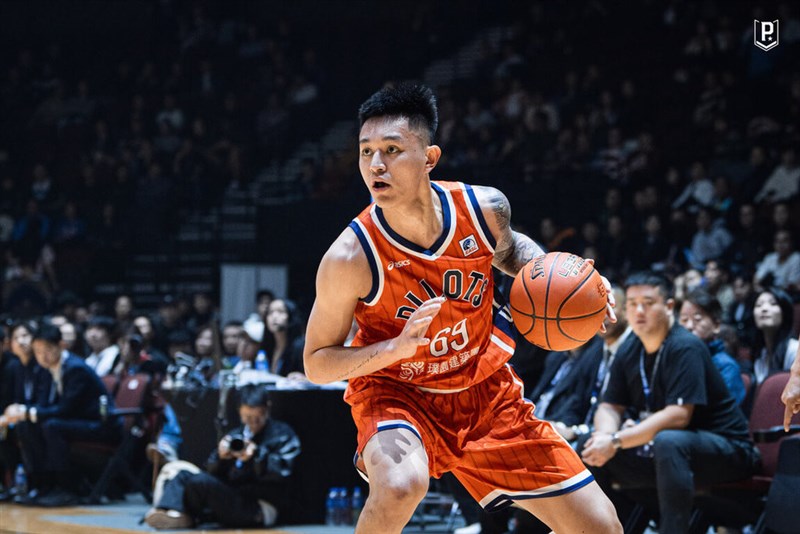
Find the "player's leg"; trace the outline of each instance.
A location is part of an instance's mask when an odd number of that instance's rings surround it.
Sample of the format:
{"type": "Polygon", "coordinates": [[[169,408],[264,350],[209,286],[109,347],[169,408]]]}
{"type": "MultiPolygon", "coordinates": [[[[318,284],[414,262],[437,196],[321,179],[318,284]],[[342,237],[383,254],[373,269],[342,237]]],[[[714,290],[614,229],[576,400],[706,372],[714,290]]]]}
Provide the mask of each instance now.
{"type": "Polygon", "coordinates": [[[596,482],[592,482],[572,492],[553,497],[518,500],[516,504],[534,515],[546,524],[557,534],[576,534],[580,533],[607,534],[622,534],[623,530],[613,505],[596,482]]]}
{"type": "Polygon", "coordinates": [[[355,530],[356,534],[370,534],[378,532],[388,534],[399,533],[408,522],[419,503],[427,493],[429,480],[428,457],[420,440],[413,432],[405,428],[395,428],[378,432],[370,438],[363,450],[362,455],[369,481],[369,493],[355,530]]]}

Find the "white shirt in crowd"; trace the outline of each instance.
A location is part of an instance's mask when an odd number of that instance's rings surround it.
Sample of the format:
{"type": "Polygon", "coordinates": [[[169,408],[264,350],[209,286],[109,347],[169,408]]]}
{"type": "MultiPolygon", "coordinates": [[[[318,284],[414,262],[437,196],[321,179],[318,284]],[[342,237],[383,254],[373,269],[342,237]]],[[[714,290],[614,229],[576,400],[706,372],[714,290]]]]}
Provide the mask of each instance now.
{"type": "Polygon", "coordinates": [[[116,345],[112,345],[97,353],[91,353],[85,360],[87,364],[96,372],[98,376],[105,376],[112,371],[119,355],[119,347],[116,345]]]}

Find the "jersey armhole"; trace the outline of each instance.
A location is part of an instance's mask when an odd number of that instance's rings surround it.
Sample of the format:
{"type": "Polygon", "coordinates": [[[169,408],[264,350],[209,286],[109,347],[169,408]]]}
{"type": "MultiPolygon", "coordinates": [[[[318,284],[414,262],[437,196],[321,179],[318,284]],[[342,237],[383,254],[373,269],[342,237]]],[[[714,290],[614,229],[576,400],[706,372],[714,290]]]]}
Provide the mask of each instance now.
{"type": "Polygon", "coordinates": [[[377,301],[380,295],[383,284],[383,274],[379,266],[379,260],[377,252],[368,235],[365,229],[358,220],[353,220],[349,225],[356,235],[367,259],[372,276],[372,282],[370,291],[367,295],[359,300],[367,305],[374,305],[377,301]]]}
{"type": "Polygon", "coordinates": [[[491,250],[496,249],[496,241],[486,221],[480,205],[478,201],[473,188],[469,184],[464,184],[464,188],[466,193],[467,203],[470,213],[475,221],[484,241],[490,246],[491,250]]]}

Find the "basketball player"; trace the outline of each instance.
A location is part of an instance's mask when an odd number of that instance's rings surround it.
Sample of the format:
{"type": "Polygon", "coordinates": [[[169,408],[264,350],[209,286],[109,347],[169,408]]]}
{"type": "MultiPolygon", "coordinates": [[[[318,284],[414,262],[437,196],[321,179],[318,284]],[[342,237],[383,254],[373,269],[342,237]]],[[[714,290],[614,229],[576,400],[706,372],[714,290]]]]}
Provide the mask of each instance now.
{"type": "Polygon", "coordinates": [[[316,300],[309,319],[304,358],[308,378],[316,383],[350,380],[344,399],[350,404],[358,431],[357,468],[369,478],[370,492],[355,533],[399,533],[427,492],[429,480],[451,470],[477,501],[490,512],[516,503],[541,519],[557,533],[622,533],[614,508],[570,446],[548,424],[533,417],[533,405],[523,400],[521,381],[506,363],[514,349],[507,312],[499,312],[493,325],[493,266],[512,276],[543,249],[510,227],[510,205],[502,193],[490,187],[474,187],[454,182],[431,182],[429,175],[441,157],[441,148],[432,144],[438,121],[434,95],[427,87],[406,85],[379,90],[360,106],[359,169],[374,200],[335,241],[323,258],[317,275],[316,300]],[[354,314],[359,330],[350,347],[343,346],[354,314]]]}

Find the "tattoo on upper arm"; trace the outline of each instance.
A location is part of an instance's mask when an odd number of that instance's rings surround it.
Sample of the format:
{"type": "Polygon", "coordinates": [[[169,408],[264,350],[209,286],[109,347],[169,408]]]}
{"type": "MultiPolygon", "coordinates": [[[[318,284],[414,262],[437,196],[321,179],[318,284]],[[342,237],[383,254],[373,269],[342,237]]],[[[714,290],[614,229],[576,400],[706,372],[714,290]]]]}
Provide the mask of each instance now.
{"type": "Polygon", "coordinates": [[[490,203],[494,212],[497,225],[502,233],[506,232],[510,225],[510,207],[506,197],[501,193],[498,190],[496,195],[490,199],[490,203]]]}

